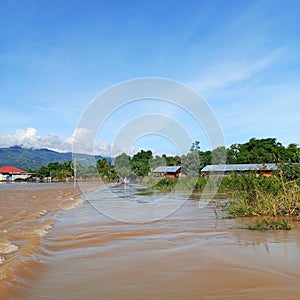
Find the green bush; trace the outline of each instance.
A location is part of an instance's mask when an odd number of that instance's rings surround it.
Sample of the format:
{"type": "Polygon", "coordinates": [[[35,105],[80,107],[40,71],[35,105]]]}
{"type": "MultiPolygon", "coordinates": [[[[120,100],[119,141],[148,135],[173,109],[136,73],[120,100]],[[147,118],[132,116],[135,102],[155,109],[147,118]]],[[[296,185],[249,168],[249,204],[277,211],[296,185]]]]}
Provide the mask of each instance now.
{"type": "Polygon", "coordinates": [[[152,186],[153,189],[168,191],[173,190],[177,182],[173,179],[166,178],[162,178],[153,185],[152,186]]]}
{"type": "Polygon", "coordinates": [[[206,179],[203,177],[195,178],[187,176],[179,179],[165,178],[163,178],[158,181],[157,181],[152,184],[151,188],[165,191],[169,191],[174,189],[179,190],[196,190],[198,191],[203,189],[206,183],[206,179]]]}

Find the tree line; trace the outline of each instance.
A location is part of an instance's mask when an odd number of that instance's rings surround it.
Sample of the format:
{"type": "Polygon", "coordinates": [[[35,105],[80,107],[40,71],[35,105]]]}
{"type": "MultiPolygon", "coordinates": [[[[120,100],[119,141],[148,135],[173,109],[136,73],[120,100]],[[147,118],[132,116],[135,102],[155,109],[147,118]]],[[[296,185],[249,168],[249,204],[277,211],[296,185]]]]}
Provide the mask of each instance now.
{"type": "MultiPolygon", "coordinates": [[[[291,144],[286,147],[279,142],[274,138],[259,139],[251,138],[248,142],[241,144],[232,144],[229,148],[219,147],[210,151],[202,151],[200,147],[200,142],[196,141],[192,144],[188,153],[180,156],[156,155],[154,156],[151,150],[142,150],[131,157],[124,153],[114,158],[114,164],[104,158],[98,160],[96,166],[84,166],[80,164],[76,166],[76,176],[80,179],[85,179],[100,176],[103,180],[112,181],[127,177],[144,177],[149,175],[157,166],[181,166],[183,173],[187,175],[198,175],[202,168],[209,164],[216,164],[225,163],[232,164],[269,163],[300,163],[300,149],[295,143],[291,144]]],[[[74,177],[74,168],[72,160],[67,162],[50,162],[47,166],[43,166],[38,170],[29,170],[35,172],[37,177],[51,177],[60,180],[74,177]]]]}

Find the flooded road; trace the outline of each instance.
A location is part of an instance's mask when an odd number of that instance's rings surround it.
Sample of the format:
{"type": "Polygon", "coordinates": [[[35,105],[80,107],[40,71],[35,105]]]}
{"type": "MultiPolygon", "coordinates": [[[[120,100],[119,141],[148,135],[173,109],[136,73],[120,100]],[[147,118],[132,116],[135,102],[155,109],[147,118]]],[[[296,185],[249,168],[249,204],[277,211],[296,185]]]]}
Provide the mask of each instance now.
{"type": "Polygon", "coordinates": [[[128,190],[121,186],[111,188],[109,193],[117,197],[112,201],[106,189],[100,188],[84,196],[82,203],[71,210],[58,212],[52,217],[53,224],[48,234],[44,236],[38,248],[31,256],[30,264],[23,271],[19,272],[16,281],[23,281],[22,290],[10,297],[17,299],[299,299],[300,289],[300,230],[269,232],[248,231],[240,228],[241,224],[234,220],[223,219],[219,211],[217,219],[214,204],[208,204],[200,209],[198,201],[192,200],[183,201],[183,195],[165,195],[153,193],[138,185],[130,185],[128,190]],[[122,222],[106,215],[99,208],[106,208],[110,200],[116,211],[116,216],[121,216],[117,201],[126,201],[134,206],[137,214],[141,215],[144,205],[151,205],[156,200],[168,202],[178,202],[178,209],[164,218],[151,222],[142,223],[122,222]],[[100,200],[104,205],[98,205],[100,200]]]}

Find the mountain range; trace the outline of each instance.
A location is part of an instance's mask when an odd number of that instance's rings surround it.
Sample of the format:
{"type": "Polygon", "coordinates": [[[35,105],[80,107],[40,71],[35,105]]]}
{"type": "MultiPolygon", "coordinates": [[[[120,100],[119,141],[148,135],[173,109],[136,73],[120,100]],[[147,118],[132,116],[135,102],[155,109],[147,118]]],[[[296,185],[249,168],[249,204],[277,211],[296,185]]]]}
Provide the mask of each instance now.
{"type": "MultiPolygon", "coordinates": [[[[62,153],[51,150],[45,148],[41,149],[25,148],[18,146],[11,147],[5,148],[0,148],[0,166],[10,165],[18,168],[26,170],[33,169],[33,170],[38,169],[42,166],[46,166],[49,162],[58,162],[69,161],[73,159],[73,153],[71,152],[62,153]]],[[[105,157],[99,155],[95,156],[86,154],[77,154],[76,158],[80,157],[80,165],[92,165],[98,160],[105,157]]],[[[107,158],[110,162],[113,159],[107,158]]]]}

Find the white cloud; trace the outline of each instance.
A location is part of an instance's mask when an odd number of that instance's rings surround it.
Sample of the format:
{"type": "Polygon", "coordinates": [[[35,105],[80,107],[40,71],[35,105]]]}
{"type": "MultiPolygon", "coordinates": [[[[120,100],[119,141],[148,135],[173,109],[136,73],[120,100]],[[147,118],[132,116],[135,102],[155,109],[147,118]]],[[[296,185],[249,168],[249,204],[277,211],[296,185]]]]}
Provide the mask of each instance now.
{"type": "Polygon", "coordinates": [[[60,139],[57,135],[49,134],[43,137],[38,134],[35,128],[30,127],[26,129],[20,129],[16,130],[15,134],[11,134],[2,136],[0,136],[0,146],[2,147],[21,146],[25,148],[47,148],[52,150],[61,151],[71,151],[71,145],[60,139]]]}
{"type": "Polygon", "coordinates": [[[0,136],[0,147],[4,147],[21,146],[25,148],[31,148],[38,149],[45,148],[59,152],[72,152],[89,154],[93,155],[112,156],[116,156],[122,153],[126,153],[131,155],[141,150],[134,147],[127,148],[125,147],[118,147],[113,145],[108,141],[103,140],[99,142],[93,141],[89,130],[85,128],[79,128],[75,129],[72,135],[64,140],[54,134],[49,134],[45,136],[40,136],[35,128],[30,127],[26,129],[17,129],[14,135],[12,134],[0,136]]]}
{"type": "Polygon", "coordinates": [[[268,68],[276,62],[284,51],[284,49],[282,48],[274,51],[267,56],[257,60],[247,61],[237,62],[239,61],[224,61],[226,62],[219,61],[215,64],[208,70],[207,74],[196,80],[190,83],[191,87],[199,91],[204,92],[215,89],[225,87],[231,84],[237,83],[244,80],[248,79],[252,77],[261,71],[268,68]]]}
{"type": "Polygon", "coordinates": [[[30,127],[26,129],[17,129],[15,134],[11,134],[0,136],[0,147],[21,146],[25,148],[33,148],[38,149],[43,148],[47,148],[54,151],[65,152],[72,151],[72,145],[67,138],[67,140],[63,140],[58,136],[54,134],[49,134],[45,136],[40,136],[35,128],[30,127]]]}
{"type": "Polygon", "coordinates": [[[73,133],[71,137],[67,139],[67,142],[73,145],[73,151],[76,153],[97,154],[95,152],[95,147],[91,137],[91,133],[89,129],[83,128],[76,128],[73,133]]]}

